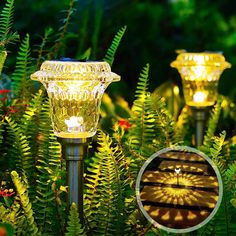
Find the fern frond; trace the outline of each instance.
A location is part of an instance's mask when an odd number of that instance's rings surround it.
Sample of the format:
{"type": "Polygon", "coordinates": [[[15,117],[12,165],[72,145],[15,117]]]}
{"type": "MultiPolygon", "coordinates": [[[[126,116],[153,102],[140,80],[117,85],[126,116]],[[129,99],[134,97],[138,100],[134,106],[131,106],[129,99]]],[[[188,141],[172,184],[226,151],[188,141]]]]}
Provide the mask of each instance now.
{"type": "Polygon", "coordinates": [[[62,20],[63,24],[59,29],[58,32],[59,30],[58,36],[56,40],[54,45],[53,46],[51,51],[48,55],[48,59],[50,60],[51,59],[58,58],[59,55],[61,50],[63,49],[65,45],[64,44],[65,37],[66,33],[67,33],[71,18],[73,14],[76,10],[74,7],[74,6],[77,1],[78,0],[70,0],[69,5],[69,7],[67,11],[66,12],[66,17],[62,20]]]}
{"type": "Polygon", "coordinates": [[[111,67],[114,61],[115,54],[117,50],[124,35],[127,28],[127,26],[125,26],[120,29],[119,30],[116,34],[109,48],[108,49],[104,58],[104,61],[108,62],[110,65],[111,67]]]}
{"type": "Polygon", "coordinates": [[[149,63],[143,69],[140,74],[135,95],[136,99],[133,104],[131,116],[129,121],[132,125],[129,130],[128,134],[128,138],[130,142],[132,149],[136,150],[140,153],[148,156],[152,150],[145,148],[149,145],[150,149],[152,143],[155,136],[154,131],[155,122],[155,118],[154,113],[152,109],[152,100],[151,95],[148,91],[148,83],[149,67],[149,63]],[[142,152],[148,150],[151,151],[146,154],[142,152]]]}
{"type": "Polygon", "coordinates": [[[41,122],[40,118],[40,114],[42,107],[42,105],[45,101],[45,95],[42,90],[39,90],[36,94],[32,95],[32,98],[27,106],[25,111],[21,118],[20,123],[19,125],[22,131],[26,136],[29,142],[29,144],[31,148],[32,156],[36,156],[38,148],[38,144],[37,141],[39,133],[39,122],[41,122]]]}
{"type": "Polygon", "coordinates": [[[33,170],[33,165],[34,161],[31,154],[31,150],[26,136],[22,131],[18,125],[9,117],[5,117],[6,120],[8,124],[8,128],[10,133],[12,136],[12,140],[11,139],[12,144],[12,150],[14,156],[15,154],[16,163],[16,167],[17,169],[25,171],[26,174],[29,179],[31,179],[34,169],[33,170]]]}
{"type": "Polygon", "coordinates": [[[151,102],[152,106],[152,111],[153,109],[155,119],[154,128],[154,135],[155,137],[153,141],[154,145],[158,150],[162,148],[171,146],[171,145],[175,144],[176,140],[174,138],[175,122],[168,110],[165,102],[163,98],[156,95],[151,97],[153,98],[151,102]]]}
{"type": "Polygon", "coordinates": [[[223,196],[221,205],[216,215],[213,220],[214,224],[214,234],[211,235],[235,235],[236,233],[236,226],[234,217],[236,213],[236,209],[230,206],[228,198],[228,194],[227,191],[224,191],[224,195],[223,196]]]}
{"type": "Polygon", "coordinates": [[[10,208],[7,208],[2,205],[0,205],[0,222],[2,222],[9,223],[15,227],[17,224],[17,219],[18,213],[20,206],[20,204],[19,203],[15,201],[10,208]]]}
{"type": "Polygon", "coordinates": [[[44,59],[43,54],[47,54],[45,52],[45,47],[49,39],[49,38],[53,32],[53,29],[49,27],[50,28],[45,29],[44,36],[43,36],[41,44],[39,46],[37,52],[38,50],[38,54],[36,62],[36,68],[39,68],[42,61],[43,60],[45,60],[45,57],[44,59]]]}
{"type": "Polygon", "coordinates": [[[191,112],[189,107],[187,106],[185,106],[182,110],[179,116],[178,117],[174,131],[174,138],[176,142],[176,143],[180,143],[183,145],[190,146],[191,144],[191,135],[189,131],[190,131],[191,122],[190,121],[190,117],[189,113],[191,112]]]}
{"type": "Polygon", "coordinates": [[[34,213],[32,209],[32,205],[30,202],[27,189],[28,187],[21,178],[16,171],[12,171],[11,174],[12,180],[15,186],[21,205],[22,208],[24,212],[24,216],[26,217],[27,221],[27,225],[28,225],[27,229],[28,233],[33,236],[35,235],[39,235],[39,232],[36,224],[34,220],[34,216],[33,215],[34,213]]]}
{"type": "Polygon", "coordinates": [[[20,98],[24,105],[31,97],[31,95],[33,91],[33,83],[31,79],[30,78],[30,74],[32,73],[32,69],[30,63],[30,48],[29,35],[27,34],[23,40],[20,46],[17,58],[17,61],[15,69],[12,75],[13,87],[14,94],[20,98]]]}
{"type": "Polygon", "coordinates": [[[114,235],[115,232],[118,235],[124,235],[126,217],[124,203],[125,195],[125,190],[128,186],[127,181],[124,176],[124,167],[122,158],[124,158],[122,153],[117,146],[113,146],[111,138],[103,133],[99,132],[98,135],[98,145],[99,143],[98,151],[95,156],[95,161],[90,164],[89,171],[87,174],[87,179],[86,202],[87,208],[86,212],[89,212],[90,227],[94,230],[95,235],[114,235]],[[98,164],[102,162],[102,165],[98,164]]]}
{"type": "Polygon", "coordinates": [[[148,79],[149,75],[149,71],[150,65],[148,64],[145,65],[147,66],[144,66],[139,76],[137,86],[135,92],[135,97],[141,99],[143,102],[145,97],[145,96],[148,91],[149,81],[148,79]]]}
{"type": "Polygon", "coordinates": [[[32,125],[31,122],[34,117],[40,112],[43,102],[44,96],[42,95],[44,95],[42,90],[40,90],[35,94],[34,94],[32,99],[29,103],[29,104],[26,109],[21,120],[21,126],[22,130],[26,133],[28,133],[27,131],[29,130],[29,126],[32,125]]]}
{"type": "Polygon", "coordinates": [[[40,230],[44,233],[49,235],[53,233],[58,234],[62,234],[61,230],[63,222],[62,218],[59,214],[59,206],[57,202],[57,188],[59,188],[57,182],[61,181],[63,175],[61,172],[61,150],[60,145],[57,141],[55,136],[53,133],[52,128],[48,128],[51,126],[51,121],[49,115],[49,102],[50,101],[46,100],[43,105],[39,115],[40,119],[39,128],[39,137],[37,141],[38,147],[36,169],[37,169],[36,182],[36,193],[34,205],[34,210],[38,213],[35,217],[37,223],[40,230]]]}
{"type": "Polygon", "coordinates": [[[235,186],[236,178],[236,162],[234,161],[233,163],[229,165],[227,169],[224,173],[224,177],[225,183],[227,190],[231,192],[232,194],[232,196],[230,202],[236,209],[236,184],[235,186]]]}
{"type": "Polygon", "coordinates": [[[87,235],[85,234],[81,224],[80,223],[78,211],[77,207],[75,203],[72,203],[71,207],[70,208],[69,217],[67,225],[68,225],[66,229],[67,229],[67,233],[64,235],[69,236],[83,236],[87,235]]]}
{"type": "Polygon", "coordinates": [[[225,139],[226,135],[226,133],[224,130],[220,135],[219,137],[214,137],[214,141],[213,145],[210,149],[210,155],[212,158],[212,159],[216,164],[223,174],[224,170],[225,172],[226,166],[226,161],[224,157],[221,154],[225,139]]]}
{"type": "Polygon", "coordinates": [[[0,40],[8,35],[12,26],[13,22],[14,3],[14,0],[7,0],[7,1],[4,8],[3,8],[1,13],[0,16],[0,40]]]}
{"type": "Polygon", "coordinates": [[[208,126],[206,133],[204,137],[204,141],[203,142],[204,146],[210,146],[212,141],[212,137],[214,136],[219,120],[221,112],[221,108],[222,100],[223,99],[219,98],[212,111],[210,117],[208,121],[208,126]]]}

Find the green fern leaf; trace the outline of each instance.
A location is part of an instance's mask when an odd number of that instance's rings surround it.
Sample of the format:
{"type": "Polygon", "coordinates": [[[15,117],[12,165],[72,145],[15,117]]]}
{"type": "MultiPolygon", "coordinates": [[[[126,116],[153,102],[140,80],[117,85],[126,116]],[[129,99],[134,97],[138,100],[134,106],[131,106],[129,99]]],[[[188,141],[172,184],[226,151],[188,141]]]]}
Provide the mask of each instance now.
{"type": "Polygon", "coordinates": [[[14,5],[14,0],[7,0],[5,7],[3,8],[1,13],[0,16],[0,42],[2,38],[7,36],[9,33],[13,23],[13,19],[14,5]]]}
{"type": "Polygon", "coordinates": [[[14,94],[19,97],[22,101],[25,105],[31,97],[31,95],[33,91],[33,83],[31,79],[30,78],[30,74],[32,73],[32,69],[30,65],[30,50],[29,39],[29,35],[27,34],[25,38],[24,38],[22,42],[18,53],[16,66],[14,71],[12,75],[13,85],[14,94]]]}
{"type": "Polygon", "coordinates": [[[112,41],[111,45],[108,49],[104,58],[104,60],[110,64],[111,67],[112,65],[114,60],[115,54],[125,33],[127,26],[125,26],[120,29],[119,30],[112,41]]]}
{"type": "Polygon", "coordinates": [[[176,143],[180,143],[183,145],[190,146],[191,144],[191,137],[192,133],[190,131],[190,117],[189,113],[191,112],[189,107],[187,106],[185,106],[182,110],[179,116],[178,117],[174,131],[174,138],[176,142],[176,143]]]}
{"type": "Polygon", "coordinates": [[[49,27],[50,28],[45,29],[44,36],[43,36],[41,44],[39,45],[37,50],[38,54],[36,62],[36,67],[39,68],[42,61],[46,60],[45,59],[43,55],[45,55],[47,51],[46,52],[45,47],[47,43],[49,40],[49,39],[53,32],[53,29],[49,27]]]}
{"type": "Polygon", "coordinates": [[[59,28],[57,38],[55,41],[55,43],[52,48],[47,57],[49,60],[52,59],[57,58],[65,53],[63,51],[65,47],[65,37],[67,33],[71,18],[73,14],[76,10],[74,7],[74,6],[77,1],[78,0],[70,0],[69,3],[69,7],[67,11],[66,12],[66,16],[63,20],[62,18],[63,25],[59,28]]]}
{"type": "Polygon", "coordinates": [[[234,218],[234,216],[236,213],[236,209],[230,206],[228,198],[229,196],[227,191],[224,191],[224,195],[223,196],[221,205],[216,215],[213,220],[214,224],[214,234],[211,235],[217,235],[221,236],[228,235],[236,235],[236,226],[234,218]]]}
{"type": "Polygon", "coordinates": [[[210,149],[210,154],[212,158],[212,159],[216,164],[223,174],[224,170],[225,172],[226,166],[226,162],[225,158],[221,155],[221,153],[224,143],[226,135],[226,133],[224,130],[220,135],[219,137],[214,137],[214,142],[211,148],[210,149]]]}
{"type": "Polygon", "coordinates": [[[57,197],[57,191],[56,186],[58,186],[58,183],[64,175],[61,170],[62,163],[61,162],[61,149],[60,145],[57,141],[51,127],[51,122],[49,114],[49,102],[47,99],[42,106],[39,116],[40,121],[38,131],[39,131],[37,143],[38,147],[36,167],[37,171],[36,180],[36,194],[34,204],[34,209],[37,213],[35,216],[39,229],[44,233],[50,235],[53,233],[58,234],[62,234],[63,228],[62,224],[64,223],[63,218],[59,213],[64,211],[64,206],[58,204],[57,197]]]}
{"type": "Polygon", "coordinates": [[[89,226],[93,230],[95,235],[124,235],[126,228],[127,214],[125,214],[126,210],[124,202],[125,200],[125,190],[129,186],[126,174],[125,175],[124,161],[122,160],[124,157],[122,153],[116,145],[113,145],[111,138],[103,133],[99,132],[98,135],[98,145],[99,143],[98,151],[89,167],[86,179],[86,192],[85,196],[86,208],[86,216],[89,220],[89,226]]]}
{"type": "Polygon", "coordinates": [[[71,208],[70,206],[69,218],[68,223],[66,236],[84,236],[87,234],[85,234],[81,224],[80,223],[78,211],[77,207],[75,203],[72,203],[71,208]]]}
{"type": "Polygon", "coordinates": [[[232,195],[230,201],[230,202],[235,209],[236,207],[236,187],[235,183],[236,179],[236,162],[234,161],[233,163],[229,165],[227,169],[224,173],[224,177],[225,185],[228,191],[230,191],[232,195]]]}
{"type": "Polygon", "coordinates": [[[137,86],[135,93],[135,97],[141,99],[143,102],[145,97],[145,96],[148,91],[149,82],[148,80],[149,74],[149,70],[150,66],[151,65],[147,64],[146,65],[142,70],[139,76],[137,86]]]}
{"type": "Polygon", "coordinates": [[[206,134],[204,137],[204,141],[203,142],[204,146],[210,146],[212,141],[212,137],[214,136],[219,120],[221,112],[221,108],[222,100],[223,99],[219,98],[212,111],[210,117],[208,121],[208,124],[206,134]]]}
{"type": "Polygon", "coordinates": [[[163,98],[156,95],[152,96],[152,100],[151,102],[152,106],[151,108],[153,111],[154,116],[155,120],[154,125],[154,132],[153,137],[154,135],[153,141],[155,148],[159,150],[159,149],[173,145],[176,141],[174,135],[175,126],[175,122],[173,118],[170,114],[168,110],[165,102],[163,98]]]}
{"type": "Polygon", "coordinates": [[[36,94],[32,95],[32,99],[30,101],[24,113],[21,118],[20,123],[19,125],[22,131],[22,133],[24,133],[28,140],[31,150],[32,156],[36,156],[38,148],[38,143],[37,143],[39,135],[39,122],[41,122],[40,118],[40,114],[42,107],[42,105],[45,101],[45,95],[43,91],[39,90],[36,94]]]}
{"type": "Polygon", "coordinates": [[[21,178],[16,171],[12,171],[11,174],[12,180],[15,186],[21,205],[22,208],[24,212],[24,216],[26,217],[27,221],[27,226],[28,224],[27,230],[29,234],[33,236],[36,235],[40,235],[36,224],[34,220],[34,213],[32,209],[32,205],[30,202],[27,189],[28,187],[21,178]]]}
{"type": "Polygon", "coordinates": [[[18,125],[9,117],[4,117],[7,122],[9,126],[9,131],[12,136],[11,142],[12,142],[13,155],[12,155],[16,160],[16,167],[17,169],[25,171],[26,174],[29,179],[32,177],[34,169],[32,168],[33,166],[34,161],[32,157],[31,150],[27,138],[18,125]]]}
{"type": "Polygon", "coordinates": [[[153,151],[151,147],[153,141],[155,137],[154,129],[155,123],[155,114],[152,108],[152,100],[151,95],[148,91],[148,83],[149,67],[148,63],[143,69],[140,74],[135,95],[136,99],[133,104],[131,116],[129,120],[132,125],[130,129],[129,128],[128,138],[132,149],[138,151],[142,155],[149,156],[152,151],[153,151]],[[145,150],[150,150],[146,153],[144,153],[145,150]],[[149,149],[144,147],[149,146],[149,149]]]}

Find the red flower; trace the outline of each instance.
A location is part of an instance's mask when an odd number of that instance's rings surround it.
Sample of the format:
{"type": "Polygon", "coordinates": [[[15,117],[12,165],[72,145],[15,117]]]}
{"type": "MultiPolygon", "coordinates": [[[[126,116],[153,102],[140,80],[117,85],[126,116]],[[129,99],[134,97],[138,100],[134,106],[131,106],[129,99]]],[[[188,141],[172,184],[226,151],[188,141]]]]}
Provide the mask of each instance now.
{"type": "Polygon", "coordinates": [[[16,193],[12,190],[14,189],[8,189],[10,190],[6,189],[4,190],[0,190],[0,196],[5,197],[9,197],[13,195],[14,194],[16,193]]]}
{"type": "Polygon", "coordinates": [[[118,125],[122,128],[123,128],[127,131],[132,125],[126,120],[125,119],[121,119],[118,121],[118,125]]]}
{"type": "Polygon", "coordinates": [[[6,89],[2,89],[1,91],[0,89],[0,94],[5,94],[11,92],[11,90],[6,89]]]}
{"type": "Polygon", "coordinates": [[[7,236],[8,234],[8,233],[5,227],[0,226],[0,236],[7,236]]]}

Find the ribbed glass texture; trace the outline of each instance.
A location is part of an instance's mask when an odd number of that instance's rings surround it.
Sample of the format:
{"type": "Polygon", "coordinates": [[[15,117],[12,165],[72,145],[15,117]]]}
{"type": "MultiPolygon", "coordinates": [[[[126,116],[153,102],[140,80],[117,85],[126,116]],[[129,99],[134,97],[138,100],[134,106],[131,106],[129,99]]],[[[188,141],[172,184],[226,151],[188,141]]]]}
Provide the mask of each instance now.
{"type": "Polygon", "coordinates": [[[217,91],[219,78],[222,73],[224,69],[232,67],[230,63],[226,62],[224,56],[220,53],[182,53],[178,55],[176,60],[171,63],[171,67],[177,68],[177,69],[180,74],[182,79],[183,89],[185,100],[187,105],[197,107],[205,107],[214,105],[218,95],[217,91]]]}
{"type": "Polygon", "coordinates": [[[100,105],[103,94],[107,86],[113,81],[117,81],[121,78],[111,71],[108,63],[104,62],[76,62],[54,61],[47,61],[42,64],[41,69],[32,75],[31,76],[32,79],[42,82],[48,93],[50,103],[52,123],[55,135],[64,138],[85,138],[95,136],[100,113],[100,105]]]}

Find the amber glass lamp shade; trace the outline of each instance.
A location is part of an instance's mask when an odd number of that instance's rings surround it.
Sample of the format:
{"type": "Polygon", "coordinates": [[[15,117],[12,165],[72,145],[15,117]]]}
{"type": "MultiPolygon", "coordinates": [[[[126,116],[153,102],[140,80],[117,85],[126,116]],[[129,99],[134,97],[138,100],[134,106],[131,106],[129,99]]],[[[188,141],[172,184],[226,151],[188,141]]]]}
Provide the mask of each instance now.
{"type": "Polygon", "coordinates": [[[218,93],[217,91],[218,87],[218,83],[220,76],[224,69],[232,67],[230,63],[226,62],[224,56],[220,53],[207,53],[203,52],[201,53],[182,53],[177,56],[176,60],[171,63],[171,67],[176,68],[180,74],[182,79],[183,89],[186,104],[192,107],[206,107],[214,105],[217,98],[218,93]]]}
{"type": "Polygon", "coordinates": [[[45,61],[41,66],[40,70],[31,75],[31,79],[41,82],[46,88],[49,98],[52,123],[55,135],[62,138],[87,138],[95,135],[99,118],[100,110],[100,105],[103,94],[108,85],[112,82],[120,80],[120,76],[112,72],[108,63],[104,62],[90,62],[68,61],[45,61]]]}

